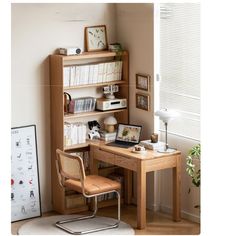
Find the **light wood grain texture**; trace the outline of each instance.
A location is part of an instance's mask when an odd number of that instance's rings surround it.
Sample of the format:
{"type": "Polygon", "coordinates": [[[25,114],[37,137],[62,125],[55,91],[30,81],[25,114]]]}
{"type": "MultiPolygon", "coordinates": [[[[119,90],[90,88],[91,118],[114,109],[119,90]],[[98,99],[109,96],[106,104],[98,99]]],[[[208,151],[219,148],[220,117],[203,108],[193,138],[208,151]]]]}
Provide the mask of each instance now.
{"type": "MultiPolygon", "coordinates": [[[[70,152],[89,151],[90,147],[90,141],[87,140],[85,144],[80,144],[67,147],[64,146],[64,121],[76,121],[81,118],[83,118],[106,114],[118,114],[117,117],[121,117],[118,120],[124,123],[128,123],[128,107],[125,109],[120,109],[101,112],[103,111],[86,112],[78,114],[74,114],[64,115],[64,91],[72,89],[79,94],[79,89],[84,88],[100,87],[109,84],[120,84],[120,94],[128,100],[128,86],[129,82],[128,63],[128,52],[124,51],[121,57],[123,63],[122,80],[103,83],[68,87],[64,87],[63,66],[84,64],[85,60],[92,59],[93,63],[102,59],[112,61],[116,58],[116,52],[104,51],[100,52],[88,52],[73,56],[53,55],[50,56],[50,77],[51,82],[50,86],[51,120],[51,159],[52,181],[52,201],[54,210],[61,213],[74,213],[85,209],[87,206],[83,208],[72,208],[70,209],[66,208],[65,191],[60,186],[57,179],[55,164],[56,149],[58,148],[65,151],[70,152]]],[[[93,163],[97,166],[98,160],[94,159],[93,163]]],[[[98,172],[95,167],[95,172],[98,172]]]]}
{"type": "MultiPolygon", "coordinates": [[[[131,226],[135,231],[135,235],[200,235],[200,225],[184,219],[180,222],[173,222],[170,216],[166,214],[159,212],[155,212],[147,210],[147,221],[146,228],[142,230],[136,229],[136,220],[137,210],[136,206],[132,205],[123,205],[121,208],[121,220],[125,222],[131,226]]],[[[106,217],[111,217],[115,218],[117,213],[117,206],[111,206],[104,208],[98,210],[98,215],[106,217]]],[[[25,223],[31,221],[31,220],[25,220],[17,222],[11,224],[12,234],[15,235],[17,234],[19,228],[25,223]]],[[[51,216],[57,214],[54,212],[47,213],[43,213],[43,217],[51,216]]]]}
{"type": "Polygon", "coordinates": [[[133,172],[127,169],[124,169],[124,177],[125,175],[124,184],[124,199],[126,204],[130,204],[132,203],[133,189],[133,172]]]}
{"type": "Polygon", "coordinates": [[[122,113],[128,110],[126,109],[114,109],[116,110],[101,111],[85,112],[83,112],[75,114],[66,114],[64,118],[66,122],[67,121],[68,121],[72,119],[83,117],[93,116],[100,115],[108,114],[117,113],[122,113]]]}
{"type": "Polygon", "coordinates": [[[63,63],[61,58],[53,57],[55,56],[50,56],[50,68],[51,77],[50,75],[51,83],[50,89],[51,109],[51,163],[52,187],[52,201],[54,209],[59,212],[64,213],[65,205],[64,195],[64,191],[59,184],[57,177],[55,162],[56,158],[56,148],[63,149],[64,143],[63,144],[64,136],[64,123],[63,119],[64,115],[63,98],[63,63]]]}
{"type": "Polygon", "coordinates": [[[146,175],[145,164],[143,161],[139,161],[138,163],[137,176],[137,228],[140,229],[144,229],[146,226],[146,175]]]}
{"type": "Polygon", "coordinates": [[[176,166],[177,167],[173,168],[173,219],[176,221],[180,221],[181,219],[181,155],[177,155],[176,158],[176,166]]]}
{"type": "MultiPolygon", "coordinates": [[[[153,171],[171,168],[173,171],[173,219],[178,222],[181,219],[180,214],[180,193],[181,171],[181,154],[178,150],[172,153],[159,153],[152,150],[148,150],[144,155],[133,153],[131,148],[126,149],[112,146],[107,146],[104,142],[100,141],[101,142],[91,143],[90,145],[93,152],[92,158],[98,160],[117,165],[125,168],[128,170],[136,171],[137,175],[137,229],[144,229],[146,226],[146,173],[153,171]]],[[[129,184],[125,186],[125,202],[129,203],[131,200],[130,193],[131,189],[128,189],[129,184]]],[[[91,169],[97,171],[95,165],[91,169]]]]}

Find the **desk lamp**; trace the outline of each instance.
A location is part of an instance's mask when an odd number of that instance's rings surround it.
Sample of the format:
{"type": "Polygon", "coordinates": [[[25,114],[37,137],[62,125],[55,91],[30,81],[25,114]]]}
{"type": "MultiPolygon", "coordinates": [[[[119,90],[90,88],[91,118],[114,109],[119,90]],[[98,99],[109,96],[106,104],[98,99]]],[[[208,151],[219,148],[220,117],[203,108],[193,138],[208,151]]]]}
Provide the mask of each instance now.
{"type": "Polygon", "coordinates": [[[156,116],[159,116],[160,120],[162,120],[164,122],[165,126],[165,146],[163,150],[158,150],[158,152],[167,153],[173,152],[177,149],[171,148],[168,147],[167,136],[167,130],[168,122],[178,117],[179,115],[179,113],[173,110],[161,109],[162,110],[157,110],[155,113],[156,116]]]}
{"type": "Polygon", "coordinates": [[[115,131],[115,126],[117,123],[117,121],[115,117],[114,116],[110,116],[106,118],[105,118],[104,122],[105,126],[105,130],[109,133],[111,133],[115,131]]]}

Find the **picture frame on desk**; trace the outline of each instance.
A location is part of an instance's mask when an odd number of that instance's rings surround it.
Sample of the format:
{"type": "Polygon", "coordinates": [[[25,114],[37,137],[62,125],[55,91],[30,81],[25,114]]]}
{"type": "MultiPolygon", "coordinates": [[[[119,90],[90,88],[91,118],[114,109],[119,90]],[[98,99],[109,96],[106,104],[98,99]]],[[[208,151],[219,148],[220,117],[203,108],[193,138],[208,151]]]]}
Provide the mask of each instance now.
{"type": "Polygon", "coordinates": [[[95,26],[85,27],[85,50],[89,52],[101,51],[109,49],[108,48],[107,37],[106,26],[104,25],[99,25],[95,26]]]}
{"type": "Polygon", "coordinates": [[[141,109],[147,111],[149,111],[150,107],[150,100],[149,95],[138,93],[136,93],[136,108],[141,109]]]}
{"type": "Polygon", "coordinates": [[[140,73],[136,74],[136,89],[144,90],[145,91],[149,91],[150,77],[149,75],[143,74],[138,74],[140,73]]]}

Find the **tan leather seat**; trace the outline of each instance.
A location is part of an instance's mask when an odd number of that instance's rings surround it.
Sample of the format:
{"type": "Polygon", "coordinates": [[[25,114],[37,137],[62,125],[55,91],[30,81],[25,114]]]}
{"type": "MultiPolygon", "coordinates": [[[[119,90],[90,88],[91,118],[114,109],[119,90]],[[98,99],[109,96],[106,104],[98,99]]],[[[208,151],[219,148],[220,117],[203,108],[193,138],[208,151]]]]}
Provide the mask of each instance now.
{"type": "MultiPolygon", "coordinates": [[[[84,189],[85,193],[90,195],[115,190],[120,190],[121,186],[119,182],[111,180],[112,179],[105,178],[101,176],[93,175],[88,175],[84,181],[84,189]]],[[[75,191],[83,193],[82,192],[82,186],[80,181],[71,179],[67,179],[69,180],[65,180],[64,185],[69,188],[75,191]]]]}

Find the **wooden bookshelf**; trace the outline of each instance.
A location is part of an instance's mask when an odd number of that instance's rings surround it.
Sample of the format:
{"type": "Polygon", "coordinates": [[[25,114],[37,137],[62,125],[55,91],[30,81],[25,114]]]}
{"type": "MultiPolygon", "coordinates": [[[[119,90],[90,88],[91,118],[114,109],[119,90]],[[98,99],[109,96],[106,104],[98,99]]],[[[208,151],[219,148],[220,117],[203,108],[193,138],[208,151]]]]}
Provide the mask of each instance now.
{"type": "MultiPolygon", "coordinates": [[[[102,83],[91,84],[68,87],[64,86],[63,69],[65,66],[85,64],[89,62],[85,60],[92,59],[90,63],[99,62],[103,59],[108,62],[116,60],[117,55],[115,52],[105,51],[99,52],[88,52],[74,56],[50,55],[50,81],[51,127],[51,168],[52,190],[52,199],[53,209],[58,212],[64,214],[70,214],[88,210],[88,205],[72,208],[74,207],[66,208],[66,192],[59,184],[55,165],[56,155],[56,148],[69,152],[76,152],[89,151],[90,149],[89,144],[95,141],[87,140],[86,143],[74,145],[68,147],[64,145],[64,122],[69,121],[77,122],[77,120],[81,122],[88,117],[96,116],[106,114],[114,114],[119,124],[120,123],[129,123],[129,108],[106,111],[99,111],[87,112],[76,114],[64,114],[64,91],[68,91],[73,90],[73,93],[77,93],[80,94],[80,90],[85,88],[92,89],[109,85],[115,84],[119,85],[119,92],[116,93],[117,97],[126,98],[129,105],[129,56],[127,51],[125,51],[118,57],[123,61],[122,70],[122,79],[118,81],[113,81],[102,83]]],[[[104,176],[111,173],[112,170],[117,170],[116,166],[99,170],[100,174],[104,176]]],[[[98,203],[100,207],[117,204],[115,199],[113,200],[108,200],[98,203]]]]}

